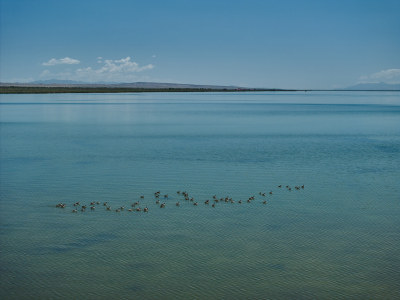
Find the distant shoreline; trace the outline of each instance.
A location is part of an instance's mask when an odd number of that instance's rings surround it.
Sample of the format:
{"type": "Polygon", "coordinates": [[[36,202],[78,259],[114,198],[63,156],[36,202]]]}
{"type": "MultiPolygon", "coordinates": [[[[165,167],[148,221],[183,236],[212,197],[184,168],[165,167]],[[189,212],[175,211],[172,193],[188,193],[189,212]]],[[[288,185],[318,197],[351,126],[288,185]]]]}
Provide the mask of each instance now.
{"type": "Polygon", "coordinates": [[[359,91],[368,92],[395,92],[400,90],[362,90],[338,89],[334,90],[314,89],[264,89],[248,88],[250,89],[242,88],[224,89],[202,88],[135,88],[113,87],[59,87],[37,86],[32,87],[16,86],[0,86],[0,94],[30,94],[75,93],[134,93],[157,92],[230,92],[310,92],[315,91],[338,92],[361,92],[359,91]]]}

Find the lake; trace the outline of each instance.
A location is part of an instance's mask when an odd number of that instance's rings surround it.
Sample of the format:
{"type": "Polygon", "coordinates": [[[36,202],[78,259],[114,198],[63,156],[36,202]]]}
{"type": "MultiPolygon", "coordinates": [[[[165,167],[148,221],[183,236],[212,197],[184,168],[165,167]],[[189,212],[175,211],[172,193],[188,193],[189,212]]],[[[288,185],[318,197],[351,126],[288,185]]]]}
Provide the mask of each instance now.
{"type": "Polygon", "coordinates": [[[243,92],[233,93],[164,93],[1,95],[0,106],[1,135],[0,172],[0,274],[0,299],[7,299],[350,299],[400,299],[400,92],[243,92]],[[60,203],[66,204],[65,208],[55,207],[60,203]],[[188,192],[188,201],[182,194],[188,192]]]}

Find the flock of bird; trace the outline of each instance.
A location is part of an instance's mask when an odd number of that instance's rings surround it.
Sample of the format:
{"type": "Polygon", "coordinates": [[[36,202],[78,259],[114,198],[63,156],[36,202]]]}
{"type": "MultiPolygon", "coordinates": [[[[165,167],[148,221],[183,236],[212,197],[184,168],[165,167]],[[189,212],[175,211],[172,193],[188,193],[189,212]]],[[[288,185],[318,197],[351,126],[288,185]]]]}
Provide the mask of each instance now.
{"type": "MultiPolygon", "coordinates": [[[[112,209],[108,202],[91,201],[89,205],[83,204],[79,202],[73,203],[72,213],[78,213],[78,211],[85,212],[86,210],[95,211],[99,205],[105,207],[105,210],[110,211],[120,212],[125,210],[129,212],[148,212],[149,208],[146,206],[142,208],[140,205],[140,201],[136,201],[131,204],[129,208],[125,208],[125,206],[120,206],[116,208],[112,209]]],[[[244,202],[250,203],[256,199],[254,195],[245,200],[238,200],[237,202],[228,196],[219,198],[214,194],[211,199],[204,200],[204,205],[209,205],[214,208],[215,208],[218,203],[236,203],[241,204],[244,202]]],[[[178,207],[181,206],[181,201],[192,203],[194,206],[198,206],[199,202],[194,199],[194,197],[189,196],[189,193],[185,191],[176,191],[177,195],[183,199],[174,203],[174,205],[178,207]]],[[[167,203],[170,198],[168,194],[161,195],[160,191],[154,192],[154,200],[156,205],[160,208],[166,208],[167,203]],[[162,201],[159,199],[163,199],[162,201]]],[[[266,195],[273,195],[272,191],[268,192],[261,192],[257,193],[263,198],[262,203],[267,205],[266,195]]],[[[67,205],[64,203],[59,203],[55,205],[58,208],[67,208],[67,205]]],[[[294,189],[296,190],[300,190],[304,189],[304,185],[299,186],[295,186],[294,189]]],[[[292,187],[286,184],[286,188],[288,191],[292,191],[292,187]]],[[[145,199],[144,195],[140,195],[140,199],[145,199]]],[[[279,189],[284,187],[281,185],[277,185],[279,189]]],[[[172,205],[169,202],[168,205],[172,205]]]]}

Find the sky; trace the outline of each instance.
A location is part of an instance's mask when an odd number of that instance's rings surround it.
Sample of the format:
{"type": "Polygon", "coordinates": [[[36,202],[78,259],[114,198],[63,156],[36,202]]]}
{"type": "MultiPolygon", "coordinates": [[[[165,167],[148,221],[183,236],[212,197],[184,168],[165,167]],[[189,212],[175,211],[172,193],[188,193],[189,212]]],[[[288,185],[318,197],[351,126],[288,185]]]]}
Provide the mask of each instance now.
{"type": "Polygon", "coordinates": [[[228,0],[140,0],[67,0],[0,0],[0,82],[26,82],[40,80],[58,79],[91,82],[134,82],[141,81],[241,86],[246,87],[281,88],[338,88],[366,82],[400,83],[400,0],[303,0],[248,0],[242,1],[228,0]]]}

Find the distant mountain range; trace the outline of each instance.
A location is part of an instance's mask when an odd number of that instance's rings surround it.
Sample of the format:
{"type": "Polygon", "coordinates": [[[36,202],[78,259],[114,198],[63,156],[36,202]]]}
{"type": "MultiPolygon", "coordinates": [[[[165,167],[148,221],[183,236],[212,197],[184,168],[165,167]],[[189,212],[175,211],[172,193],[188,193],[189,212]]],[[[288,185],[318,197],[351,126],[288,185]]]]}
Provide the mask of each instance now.
{"type": "Polygon", "coordinates": [[[382,83],[362,83],[348,87],[339,90],[398,90],[396,91],[400,90],[400,84],[389,84],[381,82],[382,83]]]}
{"type": "Polygon", "coordinates": [[[33,81],[26,83],[0,83],[0,86],[11,86],[30,87],[92,87],[127,88],[134,88],[157,89],[221,89],[227,89],[231,90],[241,88],[237,86],[202,85],[192,84],[166,83],[150,82],[135,82],[129,83],[107,82],[99,82],[91,83],[79,81],[65,80],[59,80],[54,79],[50,80],[33,81]]]}
{"type": "MultiPolygon", "coordinates": [[[[9,86],[24,87],[53,87],[57,88],[62,87],[69,88],[67,87],[86,88],[119,88],[142,89],[203,89],[226,90],[234,90],[238,89],[245,90],[296,90],[294,89],[282,89],[260,88],[251,88],[236,86],[204,85],[190,84],[170,83],[148,82],[134,82],[130,83],[110,82],[98,82],[92,83],[79,81],[50,79],[52,80],[46,80],[34,81],[26,83],[0,83],[0,86],[5,87],[9,86]]],[[[400,84],[389,84],[381,82],[382,83],[363,83],[343,88],[333,89],[336,90],[345,90],[349,91],[354,90],[365,90],[367,91],[372,90],[400,91],[400,84]]],[[[312,89],[305,89],[311,91],[312,89]]],[[[315,90],[321,90],[319,89],[314,89],[315,90]]]]}

